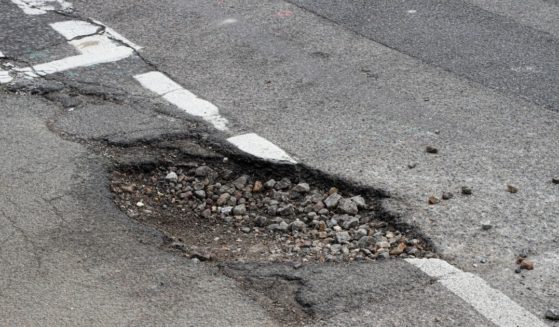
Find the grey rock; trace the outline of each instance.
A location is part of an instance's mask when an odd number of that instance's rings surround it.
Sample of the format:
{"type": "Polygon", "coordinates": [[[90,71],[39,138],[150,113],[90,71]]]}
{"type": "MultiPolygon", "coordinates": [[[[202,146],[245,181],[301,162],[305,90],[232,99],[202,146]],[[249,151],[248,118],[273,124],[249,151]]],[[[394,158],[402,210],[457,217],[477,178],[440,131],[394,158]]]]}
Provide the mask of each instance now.
{"type": "Polygon", "coordinates": [[[377,259],[389,259],[390,257],[389,252],[385,251],[381,252],[377,254],[377,259]]]}
{"type": "Polygon", "coordinates": [[[274,188],[278,190],[284,190],[290,188],[292,184],[289,178],[282,178],[280,181],[275,184],[274,188]]]}
{"type": "Polygon", "coordinates": [[[445,200],[449,200],[453,198],[454,196],[454,194],[450,192],[443,192],[442,195],[442,199],[445,200]]]}
{"type": "Polygon", "coordinates": [[[217,175],[217,172],[216,172],[211,168],[207,166],[201,166],[197,168],[196,167],[195,174],[196,176],[203,177],[208,177],[212,176],[212,177],[217,175]]]}
{"type": "Polygon", "coordinates": [[[201,213],[202,217],[206,218],[210,218],[211,216],[211,211],[210,209],[206,209],[201,213]]]}
{"type": "Polygon", "coordinates": [[[250,233],[251,229],[248,227],[242,227],[241,230],[243,233],[250,233]]]}
{"type": "Polygon", "coordinates": [[[310,187],[308,183],[298,183],[292,190],[292,191],[300,193],[306,193],[310,191],[310,187]]]}
{"type": "Polygon", "coordinates": [[[239,177],[234,181],[232,183],[235,187],[236,189],[241,190],[247,185],[249,178],[249,176],[245,175],[243,175],[239,177]]]}
{"type": "Polygon", "coordinates": [[[353,218],[348,219],[343,222],[342,227],[347,230],[358,226],[359,224],[359,219],[355,217],[351,217],[353,218]]]}
{"type": "Polygon", "coordinates": [[[236,215],[242,215],[246,214],[246,206],[243,204],[242,204],[235,206],[233,209],[233,214],[236,215]]]}
{"type": "Polygon", "coordinates": [[[279,224],[286,221],[283,221],[285,220],[280,217],[274,217],[276,218],[272,218],[270,221],[271,224],[279,224]]]}
{"type": "Polygon", "coordinates": [[[333,255],[337,255],[341,252],[342,246],[341,244],[332,244],[330,247],[331,254],[333,255]]]}
{"type": "Polygon", "coordinates": [[[346,231],[341,231],[336,233],[336,241],[341,244],[346,243],[348,243],[350,240],[351,239],[349,233],[346,231]]]}
{"type": "Polygon", "coordinates": [[[333,193],[324,200],[324,204],[325,204],[327,208],[335,208],[338,204],[339,202],[342,198],[342,196],[336,193],[333,193]]]}
{"type": "Polygon", "coordinates": [[[359,209],[365,209],[366,207],[366,203],[365,199],[361,196],[355,196],[351,198],[351,202],[352,201],[356,204],[359,209]]]}
{"type": "Polygon", "coordinates": [[[338,205],[338,209],[343,212],[348,214],[352,214],[353,215],[358,213],[358,208],[356,203],[349,199],[343,198],[339,200],[338,205]]]}
{"type": "Polygon", "coordinates": [[[233,207],[231,206],[226,206],[222,208],[221,208],[220,212],[225,215],[230,215],[232,213],[233,207]]]}
{"type": "Polygon", "coordinates": [[[304,232],[306,229],[306,224],[298,219],[297,219],[290,224],[290,229],[293,231],[297,231],[304,232]]]}
{"type": "Polygon", "coordinates": [[[319,215],[327,215],[329,212],[329,210],[324,208],[322,210],[321,208],[318,212],[319,215]]]}
{"type": "Polygon", "coordinates": [[[294,215],[295,213],[295,209],[293,205],[292,204],[288,204],[281,207],[277,210],[277,214],[283,216],[287,216],[294,215]]]}
{"type": "Polygon", "coordinates": [[[369,247],[372,243],[372,237],[368,236],[362,236],[357,242],[357,246],[362,249],[365,248],[369,247]]]}
{"type": "Polygon", "coordinates": [[[493,226],[489,220],[488,220],[481,222],[481,226],[483,230],[488,230],[492,228],[493,226]]]}
{"type": "Polygon", "coordinates": [[[267,222],[267,218],[264,216],[258,216],[257,218],[256,216],[255,222],[256,226],[261,227],[262,227],[266,226],[267,222]]]}
{"type": "Polygon", "coordinates": [[[268,230],[276,232],[284,232],[288,231],[289,226],[286,222],[282,221],[281,223],[277,224],[272,224],[267,227],[268,230]]]}
{"type": "Polygon", "coordinates": [[[552,179],[552,183],[557,184],[559,184],[559,176],[554,177],[552,179]]]}
{"type": "Polygon", "coordinates": [[[276,183],[277,182],[273,179],[271,179],[267,181],[264,185],[265,188],[269,189],[274,188],[274,187],[276,183]]]}
{"type": "Polygon", "coordinates": [[[472,190],[471,187],[467,186],[464,186],[461,188],[462,194],[466,195],[470,195],[472,194],[472,190]]]}
{"type": "Polygon", "coordinates": [[[355,239],[359,240],[360,239],[364,236],[367,236],[368,234],[367,229],[363,228],[359,228],[356,232],[354,238],[355,239]]]}
{"type": "Polygon", "coordinates": [[[174,172],[170,172],[166,175],[165,179],[172,182],[176,182],[178,179],[178,177],[176,173],[174,172]]]}
{"type": "Polygon", "coordinates": [[[206,192],[203,190],[197,190],[199,191],[195,191],[194,194],[196,197],[201,198],[201,199],[206,197],[206,192]]]}

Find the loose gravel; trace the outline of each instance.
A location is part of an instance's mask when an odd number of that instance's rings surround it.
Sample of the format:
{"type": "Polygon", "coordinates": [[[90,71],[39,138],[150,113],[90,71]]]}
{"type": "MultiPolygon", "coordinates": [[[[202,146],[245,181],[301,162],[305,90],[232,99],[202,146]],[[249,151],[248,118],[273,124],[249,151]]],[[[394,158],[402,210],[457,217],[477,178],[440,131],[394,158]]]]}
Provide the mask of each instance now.
{"type": "Polygon", "coordinates": [[[229,167],[227,163],[219,164],[199,161],[173,166],[163,166],[147,171],[124,169],[113,172],[111,186],[116,204],[132,218],[154,226],[169,235],[169,246],[180,251],[195,261],[219,260],[234,261],[282,261],[313,262],[370,260],[387,259],[397,257],[434,257],[423,240],[409,237],[387,222],[379,220],[372,200],[360,194],[354,194],[339,190],[334,186],[317,185],[288,176],[271,178],[247,174],[229,167]]]}

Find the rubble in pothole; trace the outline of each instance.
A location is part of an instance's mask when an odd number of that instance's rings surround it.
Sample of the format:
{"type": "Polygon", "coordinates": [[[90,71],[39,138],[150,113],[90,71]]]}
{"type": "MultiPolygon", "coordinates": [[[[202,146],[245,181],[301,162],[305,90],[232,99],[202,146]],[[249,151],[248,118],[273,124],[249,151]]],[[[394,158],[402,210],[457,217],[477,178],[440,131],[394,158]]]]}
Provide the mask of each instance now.
{"type": "Polygon", "coordinates": [[[343,192],[334,187],[326,187],[287,177],[270,179],[235,172],[225,165],[208,165],[202,162],[191,162],[175,167],[160,167],[148,172],[124,170],[113,172],[111,188],[115,195],[115,203],[131,217],[145,223],[153,225],[170,236],[170,246],[181,251],[195,260],[268,261],[347,261],[385,259],[393,257],[433,257],[425,242],[418,238],[410,238],[388,223],[376,218],[373,201],[361,195],[343,192]]]}

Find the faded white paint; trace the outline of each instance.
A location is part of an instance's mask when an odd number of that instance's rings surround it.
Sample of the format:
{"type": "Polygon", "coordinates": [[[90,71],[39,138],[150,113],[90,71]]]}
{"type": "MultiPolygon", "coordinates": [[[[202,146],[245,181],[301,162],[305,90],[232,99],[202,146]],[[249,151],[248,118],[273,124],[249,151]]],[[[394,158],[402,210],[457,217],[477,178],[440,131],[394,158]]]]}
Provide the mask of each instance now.
{"type": "Polygon", "coordinates": [[[218,25],[222,26],[225,25],[233,24],[238,22],[238,20],[234,18],[230,18],[226,19],[220,22],[218,25]]]}
{"type": "Polygon", "coordinates": [[[406,261],[420,269],[428,275],[437,279],[437,281],[474,308],[489,320],[498,326],[505,327],[521,326],[540,327],[547,326],[535,316],[513,301],[504,294],[488,285],[483,279],[473,274],[464,272],[444,261],[439,259],[406,259],[406,261]]]}
{"type": "Polygon", "coordinates": [[[264,138],[254,133],[249,133],[228,138],[227,140],[241,150],[262,159],[274,162],[295,164],[298,163],[283,150],[276,145],[264,138]]]}
{"type": "Polygon", "coordinates": [[[65,21],[49,24],[52,28],[68,40],[72,40],[79,37],[96,34],[102,30],[102,27],[92,24],[86,21],[74,20],[65,21]]]}
{"type": "Polygon", "coordinates": [[[5,56],[1,50],[0,53],[0,58],[4,58],[5,56]]]}
{"type": "Polygon", "coordinates": [[[58,10],[67,10],[72,8],[72,4],[70,2],[63,0],[11,0],[14,4],[18,6],[25,14],[32,15],[40,15],[45,14],[49,11],[58,10]]]}
{"type": "Polygon", "coordinates": [[[134,76],[135,79],[145,88],[161,96],[168,101],[187,113],[194,116],[199,117],[212,124],[217,130],[227,130],[227,120],[219,114],[219,109],[209,101],[201,99],[191,92],[185,89],[165,75],[156,71],[134,76]]]}
{"type": "Polygon", "coordinates": [[[3,84],[11,82],[13,79],[9,74],[8,72],[0,69],[0,84],[3,84]]]}
{"type": "Polygon", "coordinates": [[[408,10],[407,13],[412,14],[414,14],[418,12],[415,10],[408,10]]]}

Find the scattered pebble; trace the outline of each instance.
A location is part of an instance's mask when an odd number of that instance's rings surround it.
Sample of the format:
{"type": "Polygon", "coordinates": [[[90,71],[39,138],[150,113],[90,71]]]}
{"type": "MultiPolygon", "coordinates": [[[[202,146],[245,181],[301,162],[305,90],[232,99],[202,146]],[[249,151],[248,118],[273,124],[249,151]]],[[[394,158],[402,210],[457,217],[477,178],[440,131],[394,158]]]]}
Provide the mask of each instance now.
{"type": "Polygon", "coordinates": [[[522,259],[520,263],[520,268],[526,270],[533,270],[534,268],[534,263],[530,260],[526,259],[522,259]]]}
{"type": "Polygon", "coordinates": [[[492,228],[493,226],[489,220],[486,220],[481,223],[481,226],[483,230],[488,230],[492,228]]]}
{"type": "Polygon", "coordinates": [[[515,186],[510,184],[507,185],[507,190],[509,193],[513,193],[513,194],[518,192],[519,189],[515,186]]]}
{"type": "Polygon", "coordinates": [[[430,196],[428,200],[428,203],[432,205],[440,203],[440,199],[434,196],[430,196]]]}
{"type": "Polygon", "coordinates": [[[559,308],[549,308],[546,312],[545,314],[545,318],[551,320],[555,321],[559,321],[559,308]]]}
{"type": "Polygon", "coordinates": [[[454,194],[450,192],[443,192],[442,195],[442,199],[445,200],[449,200],[453,198],[454,196],[454,194]]]}
{"type": "Polygon", "coordinates": [[[464,186],[461,188],[462,194],[467,195],[471,195],[472,193],[472,189],[468,186],[464,186]]]}
{"type": "Polygon", "coordinates": [[[410,163],[406,166],[410,169],[413,169],[417,167],[417,163],[410,163]]]}
{"type": "Polygon", "coordinates": [[[436,154],[438,153],[438,149],[432,146],[427,146],[426,148],[426,152],[432,154],[436,154]]]}
{"type": "Polygon", "coordinates": [[[552,179],[552,183],[557,184],[559,184],[559,176],[554,177],[552,179]]]}
{"type": "Polygon", "coordinates": [[[178,177],[176,173],[172,171],[170,172],[166,175],[165,179],[172,182],[176,182],[178,179],[178,177]]]}

